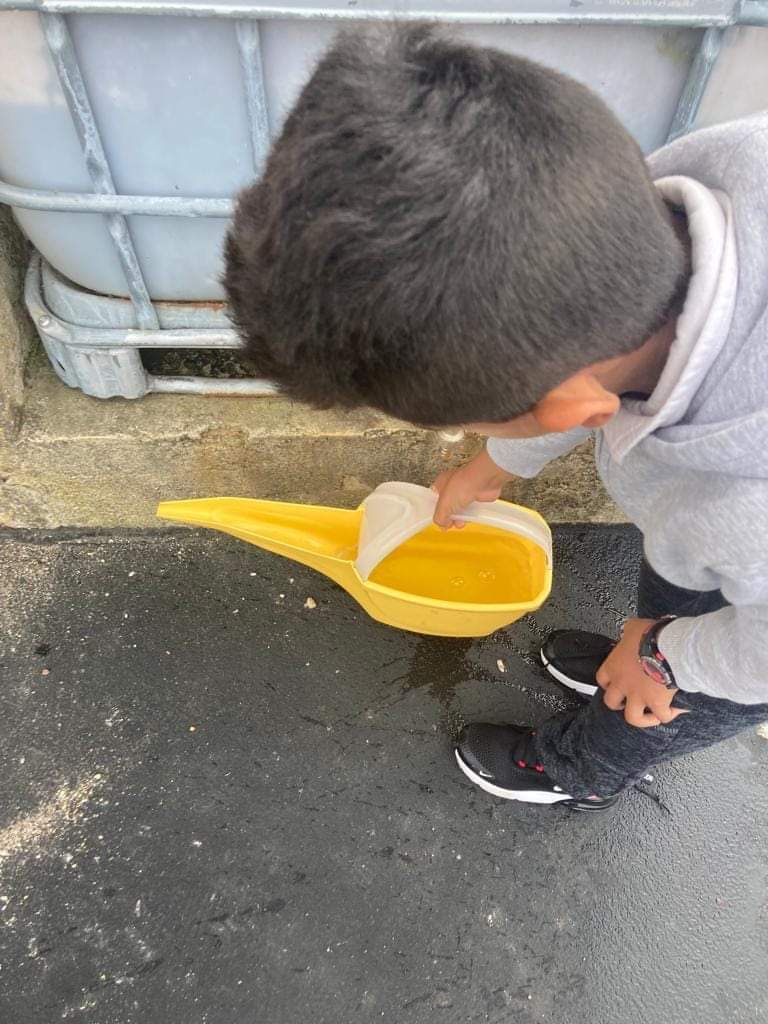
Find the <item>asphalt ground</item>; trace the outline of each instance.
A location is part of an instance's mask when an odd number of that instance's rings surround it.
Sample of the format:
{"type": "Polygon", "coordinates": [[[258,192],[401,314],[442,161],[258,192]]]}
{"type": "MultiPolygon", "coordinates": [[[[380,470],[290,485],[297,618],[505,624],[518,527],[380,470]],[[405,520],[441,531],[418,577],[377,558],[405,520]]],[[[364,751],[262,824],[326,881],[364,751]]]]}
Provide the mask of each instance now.
{"type": "Polygon", "coordinates": [[[5,1024],[46,1024],[60,1020],[99,1024],[473,1024],[479,1022],[578,1024],[748,1024],[767,1021],[768,743],[754,732],[659,770],[653,798],[633,790],[609,816],[505,803],[474,789],[454,766],[450,740],[463,721],[479,718],[534,723],[567,706],[569,697],[537,667],[535,653],[549,629],[569,625],[612,632],[632,607],[640,544],[632,527],[578,526],[555,530],[557,561],[553,597],[538,613],[491,637],[475,641],[426,639],[379,626],[324,577],[229,538],[191,531],[114,533],[0,533],[0,1020],[5,1024]]]}

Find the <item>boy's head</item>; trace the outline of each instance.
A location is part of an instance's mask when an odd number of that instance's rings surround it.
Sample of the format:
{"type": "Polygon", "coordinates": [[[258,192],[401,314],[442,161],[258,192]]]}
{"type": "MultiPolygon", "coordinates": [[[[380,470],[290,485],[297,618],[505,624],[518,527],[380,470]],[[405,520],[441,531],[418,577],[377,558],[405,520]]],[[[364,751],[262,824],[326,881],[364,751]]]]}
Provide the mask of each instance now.
{"type": "Polygon", "coordinates": [[[578,371],[636,350],[669,316],[684,279],[685,254],[635,143],[599,98],[575,81],[521,58],[455,41],[434,28],[422,24],[342,34],[318,65],[274,146],[263,179],[242,194],[227,242],[225,284],[233,317],[257,370],[291,396],[318,406],[369,406],[429,427],[509,420],[535,405],[544,395],[578,371]]]}

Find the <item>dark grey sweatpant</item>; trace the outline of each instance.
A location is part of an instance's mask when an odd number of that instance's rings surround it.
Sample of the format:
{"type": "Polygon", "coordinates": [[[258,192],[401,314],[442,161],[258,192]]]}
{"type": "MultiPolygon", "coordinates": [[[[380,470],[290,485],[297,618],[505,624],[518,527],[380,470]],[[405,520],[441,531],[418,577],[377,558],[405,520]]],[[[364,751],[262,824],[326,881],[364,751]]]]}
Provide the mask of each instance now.
{"type": "MultiPolygon", "coordinates": [[[[673,702],[674,707],[690,709],[689,714],[679,716],[670,724],[647,728],[633,727],[626,722],[621,711],[613,711],[604,706],[602,690],[598,690],[591,702],[580,709],[553,716],[537,728],[535,740],[539,757],[550,777],[567,792],[576,797],[612,795],[638,782],[654,765],[715,744],[768,719],[768,704],[745,705],[696,693],[678,691],[673,702]]],[[[638,594],[638,617],[655,619],[670,614],[691,617],[718,610],[728,604],[719,591],[701,593],[674,586],[662,578],[644,561],[641,569],[638,594]]]]}

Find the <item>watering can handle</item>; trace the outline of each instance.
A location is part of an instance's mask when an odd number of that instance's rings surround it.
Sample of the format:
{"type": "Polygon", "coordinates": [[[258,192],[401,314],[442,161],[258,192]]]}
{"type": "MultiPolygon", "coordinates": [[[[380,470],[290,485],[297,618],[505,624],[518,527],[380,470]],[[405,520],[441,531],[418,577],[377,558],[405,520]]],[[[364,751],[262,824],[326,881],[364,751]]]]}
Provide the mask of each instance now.
{"type": "MultiPolygon", "coordinates": [[[[398,482],[381,484],[363,503],[364,512],[355,567],[362,580],[366,580],[378,564],[396,548],[428,526],[432,521],[438,496],[430,489],[413,484],[398,482]]],[[[543,518],[531,510],[503,501],[486,503],[475,502],[454,518],[463,522],[473,522],[505,530],[525,537],[537,544],[545,553],[549,568],[552,563],[552,547],[550,530],[543,518]]]]}

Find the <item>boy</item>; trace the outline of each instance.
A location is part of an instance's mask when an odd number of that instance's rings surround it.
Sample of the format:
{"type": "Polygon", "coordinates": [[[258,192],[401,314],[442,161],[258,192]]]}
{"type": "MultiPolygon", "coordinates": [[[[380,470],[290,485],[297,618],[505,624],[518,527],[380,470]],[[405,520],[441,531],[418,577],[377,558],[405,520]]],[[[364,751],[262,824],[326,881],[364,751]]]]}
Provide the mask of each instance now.
{"type": "Polygon", "coordinates": [[[768,175],[768,114],[682,137],[644,162],[634,142],[600,100],[577,82],[525,60],[454,41],[427,25],[340,36],[309,81],[272,152],[263,180],[243,194],[228,241],[225,282],[234,318],[257,368],[293,397],[320,406],[369,406],[428,427],[464,426],[491,437],[486,450],[466,465],[439,478],[436,523],[449,528],[454,513],[473,500],[494,500],[508,479],[533,476],[549,461],[595,432],[598,468],[609,492],[643,532],[645,558],[641,572],[638,618],[627,619],[621,640],[562,630],[546,640],[541,657],[557,680],[594,698],[579,709],[548,719],[534,731],[515,725],[470,724],[456,744],[458,766],[478,786],[501,797],[601,811],[659,762],[711,745],[768,718],[768,175]]]}

